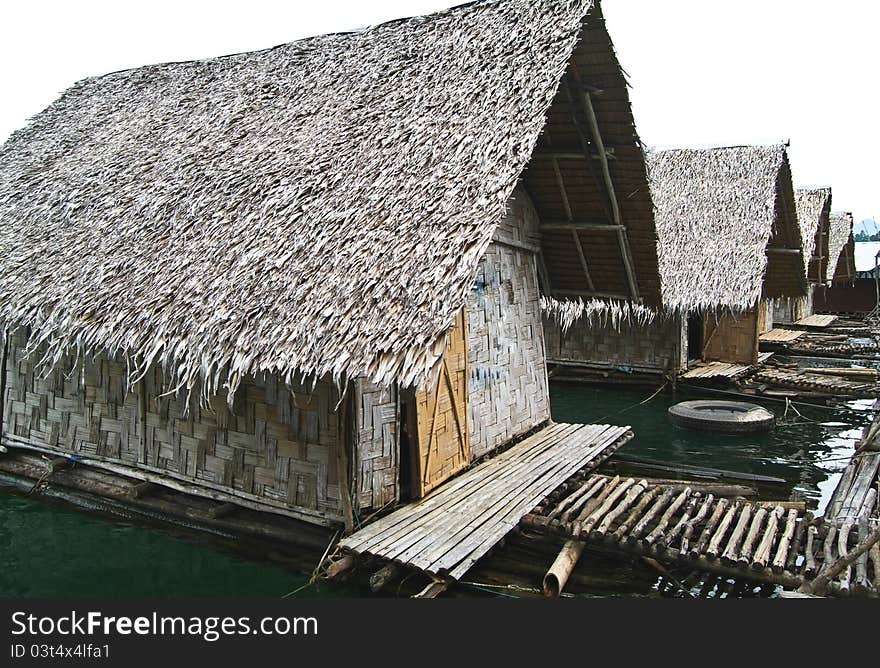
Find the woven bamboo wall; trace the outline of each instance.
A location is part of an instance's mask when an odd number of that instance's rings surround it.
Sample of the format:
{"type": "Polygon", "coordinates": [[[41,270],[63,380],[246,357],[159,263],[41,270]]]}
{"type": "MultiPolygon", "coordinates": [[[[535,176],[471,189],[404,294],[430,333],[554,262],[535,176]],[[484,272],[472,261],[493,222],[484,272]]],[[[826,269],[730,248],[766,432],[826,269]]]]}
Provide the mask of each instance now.
{"type": "Polygon", "coordinates": [[[550,414],[545,355],[535,258],[528,248],[539,244],[538,217],[526,193],[518,189],[509,203],[507,216],[496,231],[495,240],[481,263],[466,307],[469,382],[468,418],[472,459],[481,456],[548,419],[550,414]]]}
{"type": "MultiPolygon", "coordinates": [[[[680,317],[657,318],[654,322],[641,326],[622,322],[619,330],[610,324],[591,323],[583,319],[577,321],[564,333],[559,325],[552,318],[544,318],[544,328],[548,360],[552,362],[582,363],[586,366],[604,366],[676,373],[682,365],[682,339],[686,336],[680,317]]],[[[686,337],[683,348],[686,352],[686,337]]]]}
{"type": "Polygon", "coordinates": [[[395,388],[382,388],[364,379],[360,379],[354,383],[354,400],[356,404],[357,424],[357,490],[358,505],[362,508],[378,508],[399,498],[398,456],[398,406],[395,388]]]}
{"type": "Polygon", "coordinates": [[[300,386],[289,390],[273,376],[245,380],[235,398],[234,412],[229,412],[225,396],[213,396],[210,408],[202,409],[192,400],[188,416],[180,396],[159,397],[166,390],[159,371],[150,371],[134,393],[124,393],[124,364],[101,357],[87,362],[67,379],[58,369],[42,380],[35,375],[33,359],[23,357],[23,336],[15,335],[11,339],[6,364],[3,435],[60,451],[103,459],[235,494],[251,500],[300,512],[305,519],[341,520],[337,462],[340,423],[335,408],[339,397],[332,383],[320,381],[312,391],[300,386]]]}

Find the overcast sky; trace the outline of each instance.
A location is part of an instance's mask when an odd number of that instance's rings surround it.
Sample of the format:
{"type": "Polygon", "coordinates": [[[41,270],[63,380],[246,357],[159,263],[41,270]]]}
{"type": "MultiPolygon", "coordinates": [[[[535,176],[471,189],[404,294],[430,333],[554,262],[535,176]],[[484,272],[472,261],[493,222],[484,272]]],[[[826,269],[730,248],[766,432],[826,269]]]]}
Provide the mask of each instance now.
{"type": "MultiPolygon", "coordinates": [[[[632,97],[637,127],[645,144],[656,147],[703,146],[791,141],[790,154],[796,186],[832,185],[834,210],[852,210],[857,220],[880,216],[877,164],[880,153],[877,32],[880,25],[880,4],[861,0],[740,0],[735,4],[706,0],[605,0],[603,6],[610,33],[633,86],[632,97]]],[[[0,141],[55,99],[65,88],[81,78],[150,63],[194,59],[264,48],[310,35],[351,29],[459,4],[453,0],[323,0],[316,2],[253,0],[227,1],[153,0],[147,2],[80,0],[62,2],[36,1],[2,4],[0,51],[0,141]]]]}

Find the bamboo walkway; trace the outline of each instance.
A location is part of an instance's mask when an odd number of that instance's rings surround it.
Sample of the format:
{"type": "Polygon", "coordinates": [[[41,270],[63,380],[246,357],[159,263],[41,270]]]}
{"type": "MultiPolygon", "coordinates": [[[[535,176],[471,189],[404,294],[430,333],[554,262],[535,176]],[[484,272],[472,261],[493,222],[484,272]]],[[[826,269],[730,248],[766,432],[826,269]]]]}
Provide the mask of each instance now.
{"type": "Polygon", "coordinates": [[[757,365],[751,365],[734,363],[718,362],[701,363],[683,373],[681,377],[688,380],[699,379],[709,379],[723,377],[733,380],[743,377],[765,363],[773,354],[772,351],[758,354],[758,361],[757,365]]]}
{"type": "MultiPolygon", "coordinates": [[[[621,552],[650,557],[672,566],[685,565],[724,576],[771,583],[794,589],[816,577],[827,566],[849,553],[876,523],[876,493],[862,503],[857,516],[843,523],[835,519],[814,519],[797,508],[748,502],[741,498],[733,500],[667,485],[655,485],[632,479],[594,475],[550,498],[541,508],[523,518],[522,525],[530,530],[562,536],[570,540],[603,545],[621,552]]],[[[880,554],[876,545],[852,568],[846,569],[832,585],[836,593],[853,591],[874,595],[880,594],[880,554]]]]}
{"type": "Polygon", "coordinates": [[[591,470],[633,437],[629,427],[557,423],[549,426],[496,456],[454,478],[423,499],[403,507],[347,537],[340,544],[341,550],[360,555],[369,555],[417,569],[436,576],[458,579],[519,524],[521,518],[573,475],[591,470]]]}
{"type": "Polygon", "coordinates": [[[825,328],[829,326],[839,318],[835,315],[823,315],[815,314],[801,319],[793,323],[794,326],[813,328],[825,328]]]}
{"type": "Polygon", "coordinates": [[[759,340],[761,342],[791,342],[805,335],[806,332],[799,330],[795,330],[780,328],[774,328],[760,335],[759,340]]]}

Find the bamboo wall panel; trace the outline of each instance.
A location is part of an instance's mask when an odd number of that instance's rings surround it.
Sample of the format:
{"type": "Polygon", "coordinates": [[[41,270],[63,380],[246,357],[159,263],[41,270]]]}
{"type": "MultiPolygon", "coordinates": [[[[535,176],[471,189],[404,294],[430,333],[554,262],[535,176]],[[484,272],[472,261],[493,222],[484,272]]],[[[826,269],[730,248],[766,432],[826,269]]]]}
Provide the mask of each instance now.
{"type": "Polygon", "coordinates": [[[550,415],[545,353],[535,259],[534,254],[522,249],[503,244],[512,240],[513,230],[519,230],[520,238],[529,240],[538,238],[537,217],[527,197],[523,194],[511,200],[505,223],[498,227],[496,238],[480,265],[467,305],[467,323],[469,384],[468,419],[472,459],[481,456],[548,419],[550,415]]]}
{"type": "Polygon", "coordinates": [[[470,462],[467,415],[468,400],[467,363],[467,349],[465,315],[463,311],[457,315],[454,326],[447,335],[447,346],[438,377],[431,386],[416,393],[416,404],[418,443],[417,463],[418,467],[415,489],[420,497],[466,467],[470,462]]]}
{"type": "Polygon", "coordinates": [[[12,335],[6,362],[7,372],[3,436],[13,435],[32,444],[86,457],[93,456],[242,495],[274,505],[302,510],[304,514],[341,519],[337,464],[339,425],[335,408],[339,397],[331,382],[318,382],[313,391],[298,385],[290,390],[274,376],[244,380],[231,412],[224,394],[212,396],[209,408],[200,408],[195,400],[190,403],[188,415],[181,395],[159,396],[168,390],[158,369],[149,371],[135,392],[125,393],[123,363],[102,357],[86,361],[68,377],[58,368],[42,379],[34,373],[34,357],[23,356],[23,336],[12,335]]]}
{"type": "Polygon", "coordinates": [[[359,379],[354,386],[357,421],[357,477],[358,503],[361,508],[378,508],[399,498],[398,454],[399,449],[397,389],[383,388],[364,379],[359,379]]]}
{"type": "Polygon", "coordinates": [[[746,364],[756,364],[758,355],[757,314],[755,308],[751,311],[734,316],[727,312],[720,314],[708,314],[705,319],[704,330],[704,337],[703,360],[711,361],[736,362],[746,364]]]}
{"type": "Polygon", "coordinates": [[[564,334],[554,318],[544,318],[544,326],[548,360],[552,362],[567,362],[601,366],[630,367],[676,373],[682,364],[682,349],[686,350],[686,335],[679,317],[656,318],[652,323],[641,325],[624,322],[617,328],[610,324],[591,323],[587,318],[578,319],[564,334]]]}

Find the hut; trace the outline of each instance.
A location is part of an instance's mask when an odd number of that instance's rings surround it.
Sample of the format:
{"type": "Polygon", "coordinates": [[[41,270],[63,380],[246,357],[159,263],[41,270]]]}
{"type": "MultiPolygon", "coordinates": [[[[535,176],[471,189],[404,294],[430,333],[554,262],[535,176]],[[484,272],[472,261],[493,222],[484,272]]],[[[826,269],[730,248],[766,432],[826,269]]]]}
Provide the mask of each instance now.
{"type": "Polygon", "coordinates": [[[554,295],[617,296],[657,307],[660,300],[654,225],[641,146],[634,130],[626,86],[597,1],[489,0],[353,32],[314,37],[257,52],[128,70],[80,81],[0,148],[0,315],[4,338],[2,444],[57,455],[179,489],[324,525],[353,524],[373,511],[424,494],[475,461],[548,421],[550,413],[538,286],[554,295]]]}
{"type": "Polygon", "coordinates": [[[623,309],[624,317],[612,317],[585,304],[575,307],[549,304],[544,320],[549,362],[569,368],[600,369],[603,377],[639,372],[674,378],[687,369],[689,363],[701,360],[727,362],[726,372],[737,373],[758,362],[760,334],[773,326],[768,300],[804,297],[806,289],[805,267],[787,153],[784,145],[759,147],[753,146],[651,152],[647,157],[650,191],[654,202],[664,309],[653,315],[637,309],[623,309]]]}
{"type": "Polygon", "coordinates": [[[829,272],[834,272],[834,267],[829,265],[831,194],[831,188],[818,188],[814,189],[797,189],[796,194],[796,202],[797,218],[804,246],[803,251],[809,285],[807,295],[801,299],[782,298],[773,301],[773,320],[777,323],[792,323],[813,314],[813,300],[816,290],[823,289],[830,277],[829,272]]]}

